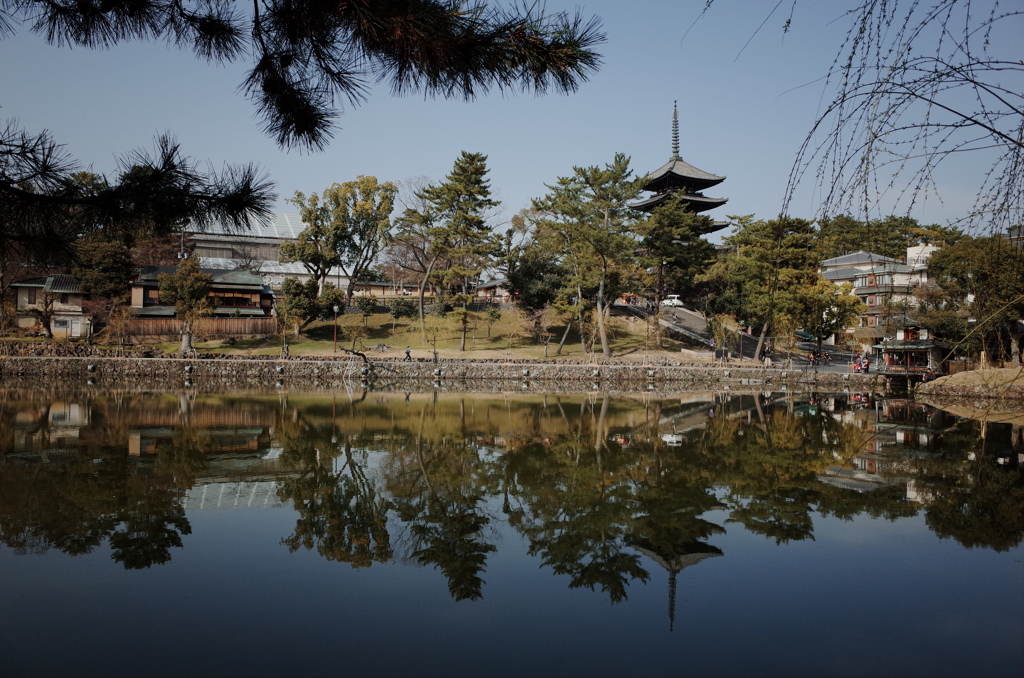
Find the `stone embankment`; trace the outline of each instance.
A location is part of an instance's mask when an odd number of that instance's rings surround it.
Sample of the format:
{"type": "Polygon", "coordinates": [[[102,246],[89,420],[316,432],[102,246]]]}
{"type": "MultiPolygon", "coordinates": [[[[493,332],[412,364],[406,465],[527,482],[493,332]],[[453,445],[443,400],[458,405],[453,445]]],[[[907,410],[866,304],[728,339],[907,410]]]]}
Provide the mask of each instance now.
{"type": "Polygon", "coordinates": [[[931,382],[924,383],[917,387],[915,393],[924,396],[971,401],[1024,401],[1024,368],[1020,367],[976,370],[963,372],[939,378],[931,382]]]}
{"type": "Polygon", "coordinates": [[[375,388],[408,386],[498,390],[520,389],[569,391],[708,390],[743,387],[753,390],[821,390],[850,388],[862,391],[877,390],[881,385],[876,376],[794,369],[712,365],[707,363],[682,364],[666,359],[647,363],[606,361],[480,360],[404,361],[396,358],[320,357],[293,357],[287,360],[264,356],[226,356],[222,354],[202,354],[188,358],[149,354],[112,355],[108,352],[95,351],[90,355],[31,356],[3,354],[4,345],[0,344],[0,384],[50,383],[142,387],[188,387],[212,390],[229,388],[334,387],[369,386],[375,388]]]}

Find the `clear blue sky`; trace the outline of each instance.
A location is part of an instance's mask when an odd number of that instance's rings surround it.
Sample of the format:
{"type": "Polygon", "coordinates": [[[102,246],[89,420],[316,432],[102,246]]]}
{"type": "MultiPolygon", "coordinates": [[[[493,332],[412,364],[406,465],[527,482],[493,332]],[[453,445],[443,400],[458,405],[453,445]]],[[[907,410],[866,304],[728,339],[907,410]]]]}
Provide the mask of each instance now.
{"type": "MultiPolygon", "coordinates": [[[[251,103],[238,93],[246,65],[214,66],[163,43],[130,43],[107,50],[54,48],[22,26],[17,36],[0,40],[0,119],[16,118],[29,133],[46,129],[89,169],[111,173],[116,156],[140,147],[150,148],[157,133],[172,131],[188,155],[219,168],[224,163],[256,162],[277,184],[279,211],[297,211],[284,201],[298,189],[307,193],[365,174],[396,182],[443,179],[461,150],[487,154],[493,189],[504,205],[504,221],[545,192],[545,184],[572,173],[572,167],[608,163],[617,151],[629,155],[638,175],[656,169],[670,157],[672,100],[680,106],[681,156],[693,165],[728,178],[706,194],[730,199],[727,205],[710,213],[717,218],[751,213],[767,218],[777,214],[795,152],[824,103],[822,79],[848,27],[844,12],[851,2],[799,1],[789,35],[781,31],[789,3],[757,31],[778,0],[722,0],[685,35],[704,7],[704,0],[582,0],[577,3],[548,0],[548,11],[567,10],[602,16],[607,37],[601,70],[574,95],[491,94],[470,102],[392,97],[386,84],[375,87],[365,105],[344,111],[335,138],[326,151],[313,154],[283,151],[261,132],[251,103]]],[[[930,200],[911,213],[925,223],[945,223],[961,216],[970,206],[977,169],[963,164],[943,175],[943,201],[930,200]]],[[[817,205],[809,184],[789,210],[795,216],[812,216],[817,205]]]]}

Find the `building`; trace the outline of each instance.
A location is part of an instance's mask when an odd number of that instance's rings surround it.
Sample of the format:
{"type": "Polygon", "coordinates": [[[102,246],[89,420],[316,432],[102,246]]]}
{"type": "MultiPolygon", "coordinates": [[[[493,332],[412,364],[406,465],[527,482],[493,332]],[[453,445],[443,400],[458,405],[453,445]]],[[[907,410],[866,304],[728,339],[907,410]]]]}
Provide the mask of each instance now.
{"type": "Polygon", "coordinates": [[[71,275],[62,274],[36,277],[13,283],[10,286],[16,290],[16,325],[21,328],[29,329],[42,324],[44,318],[48,318],[52,334],[57,338],[79,337],[88,336],[91,324],[90,317],[84,310],[84,303],[87,296],[78,283],[71,275]]]}
{"type": "Polygon", "coordinates": [[[826,279],[837,285],[848,283],[853,287],[852,292],[866,306],[866,311],[859,316],[857,326],[849,331],[848,340],[861,345],[861,350],[866,351],[881,338],[894,335],[896,327],[891,325],[893,320],[902,318],[919,305],[913,293],[917,288],[930,281],[927,265],[928,258],[938,247],[931,245],[915,245],[907,248],[906,262],[874,253],[860,251],[825,260],[819,264],[819,270],[826,279]]]}
{"type": "MultiPolygon", "coordinates": [[[[675,195],[681,193],[685,199],[691,212],[700,213],[722,206],[727,202],[727,198],[715,198],[704,196],[703,191],[724,182],[725,177],[712,174],[696,167],[684,161],[679,154],[678,110],[674,102],[672,133],[672,154],[668,162],[658,169],[646,175],[643,190],[653,194],[630,205],[632,209],[646,212],[650,212],[675,195]]],[[[729,226],[729,221],[716,221],[703,234],[715,232],[729,226]]]]}
{"type": "Polygon", "coordinates": [[[905,320],[896,331],[894,338],[887,337],[880,343],[872,347],[881,353],[881,359],[876,368],[878,374],[891,378],[905,379],[910,383],[928,380],[947,373],[951,347],[944,343],[933,338],[927,329],[905,320]]]}
{"type": "MultiPolygon", "coordinates": [[[[213,278],[209,293],[215,304],[214,317],[225,318],[263,318],[272,316],[275,295],[259,276],[244,270],[224,270],[203,267],[202,271],[213,278]]],[[[130,297],[132,315],[141,318],[172,318],[176,315],[174,305],[161,302],[159,284],[159,275],[172,273],[177,269],[169,267],[143,266],[140,270],[138,278],[132,283],[130,297]]]]}
{"type": "MultiPolygon", "coordinates": [[[[295,242],[306,226],[298,213],[273,212],[268,222],[250,221],[248,229],[238,230],[221,223],[214,223],[204,230],[192,229],[185,232],[195,254],[201,257],[205,268],[225,270],[244,269],[258,273],[265,284],[275,289],[279,289],[285,278],[294,278],[302,282],[309,280],[311,275],[300,262],[280,262],[280,247],[284,242],[295,242]]],[[[340,267],[330,271],[329,280],[342,290],[347,286],[349,278],[340,267]]],[[[387,283],[379,283],[375,288],[385,289],[387,283]]]]}

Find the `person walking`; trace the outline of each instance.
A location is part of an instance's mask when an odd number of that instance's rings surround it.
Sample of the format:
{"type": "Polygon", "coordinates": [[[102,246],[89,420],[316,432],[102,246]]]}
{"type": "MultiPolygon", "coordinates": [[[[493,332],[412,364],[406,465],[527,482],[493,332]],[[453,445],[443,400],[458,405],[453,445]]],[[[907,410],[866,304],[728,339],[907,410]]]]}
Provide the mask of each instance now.
{"type": "Polygon", "coordinates": [[[412,361],[411,354],[411,349],[412,348],[408,347],[405,350],[405,356],[404,361],[412,361]]]}

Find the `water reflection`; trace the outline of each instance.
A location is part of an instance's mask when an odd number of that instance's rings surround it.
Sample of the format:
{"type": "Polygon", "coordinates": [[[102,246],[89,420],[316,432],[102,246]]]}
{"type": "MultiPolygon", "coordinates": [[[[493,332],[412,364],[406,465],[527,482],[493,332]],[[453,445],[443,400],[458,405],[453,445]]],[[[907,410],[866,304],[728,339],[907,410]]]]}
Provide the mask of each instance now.
{"type": "Polygon", "coordinates": [[[484,597],[488,559],[501,547],[498,525],[506,525],[528,542],[528,553],[571,588],[587,588],[615,603],[627,599],[631,584],[650,581],[654,567],[667,575],[670,621],[674,618],[677,575],[687,567],[724,553],[718,538],[734,525],[779,544],[814,539],[815,521],[826,515],[847,519],[862,514],[894,520],[922,513],[934,534],[967,546],[1007,551],[1024,537],[1024,482],[1021,471],[1024,438],[1019,423],[983,423],[907,400],[877,400],[852,394],[690,394],[675,399],[547,396],[360,394],[354,398],[318,394],[281,396],[113,395],[50,403],[9,391],[0,404],[0,542],[19,553],[61,552],[81,556],[107,543],[113,559],[131,570],[167,563],[191,531],[189,514],[211,509],[291,506],[297,514],[293,532],[279,537],[290,551],[314,551],[327,560],[364,568],[383,563],[408,562],[436,569],[457,601],[484,597]]]}

